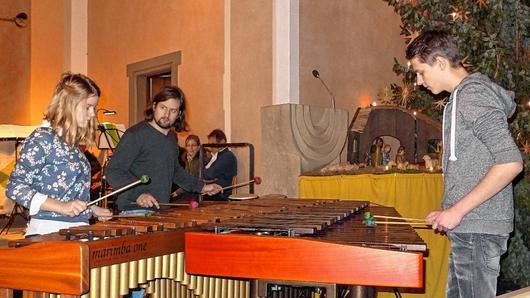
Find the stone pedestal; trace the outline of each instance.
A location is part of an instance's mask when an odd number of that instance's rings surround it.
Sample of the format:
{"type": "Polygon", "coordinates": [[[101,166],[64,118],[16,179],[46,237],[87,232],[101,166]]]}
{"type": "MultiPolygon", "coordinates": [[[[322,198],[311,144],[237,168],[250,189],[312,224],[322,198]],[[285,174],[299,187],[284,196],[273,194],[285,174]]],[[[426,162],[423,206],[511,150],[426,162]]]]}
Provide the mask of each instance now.
{"type": "Polygon", "coordinates": [[[336,109],[314,106],[290,104],[277,105],[264,107],[261,110],[262,146],[262,171],[263,182],[260,186],[260,194],[281,193],[295,198],[298,194],[298,187],[297,178],[303,172],[317,170],[329,164],[338,162],[340,153],[347,136],[348,114],[346,110],[336,109]]]}

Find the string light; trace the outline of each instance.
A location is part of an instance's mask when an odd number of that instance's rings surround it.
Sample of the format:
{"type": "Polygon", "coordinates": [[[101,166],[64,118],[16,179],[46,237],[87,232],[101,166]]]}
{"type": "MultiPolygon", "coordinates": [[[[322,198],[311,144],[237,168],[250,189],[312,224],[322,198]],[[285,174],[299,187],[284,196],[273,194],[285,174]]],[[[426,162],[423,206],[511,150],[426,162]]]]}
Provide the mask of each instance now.
{"type": "Polygon", "coordinates": [[[435,107],[437,110],[441,110],[445,107],[446,103],[447,97],[444,98],[435,102],[435,107]]]}
{"type": "Polygon", "coordinates": [[[410,103],[413,98],[412,97],[412,92],[413,86],[410,85],[412,84],[406,84],[402,87],[400,97],[401,97],[400,101],[401,106],[405,107],[410,103]]]}
{"type": "Polygon", "coordinates": [[[394,94],[392,88],[389,86],[385,86],[378,94],[378,100],[384,105],[391,105],[393,102],[394,94]]]}
{"type": "Polygon", "coordinates": [[[461,20],[463,21],[467,19],[469,17],[470,13],[469,11],[464,11],[460,9],[460,8],[456,6],[452,6],[453,10],[453,12],[449,14],[452,17],[453,21],[461,20]]]}
{"type": "Polygon", "coordinates": [[[412,30],[408,28],[404,28],[402,27],[405,33],[403,38],[404,38],[407,44],[408,45],[409,45],[420,35],[420,31],[412,30]]]}

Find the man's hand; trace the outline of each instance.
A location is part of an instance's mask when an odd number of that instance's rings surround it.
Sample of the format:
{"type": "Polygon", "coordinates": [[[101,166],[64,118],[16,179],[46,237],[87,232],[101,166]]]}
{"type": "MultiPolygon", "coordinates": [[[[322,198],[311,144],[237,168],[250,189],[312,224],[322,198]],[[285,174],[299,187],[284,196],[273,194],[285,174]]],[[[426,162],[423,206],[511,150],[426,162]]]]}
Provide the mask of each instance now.
{"type": "Polygon", "coordinates": [[[428,214],[426,218],[426,222],[432,225],[432,230],[444,231],[448,231],[453,229],[457,227],[460,223],[463,217],[463,216],[451,208],[443,211],[434,211],[428,214]]]}
{"type": "Polygon", "coordinates": [[[216,184],[204,184],[204,185],[201,191],[201,194],[214,195],[220,192],[222,192],[222,188],[220,185],[216,184]]]}
{"type": "Polygon", "coordinates": [[[150,194],[148,193],[143,193],[137,198],[136,203],[140,206],[146,208],[150,208],[154,206],[158,209],[160,208],[157,199],[150,194]]]}
{"type": "Polygon", "coordinates": [[[59,207],[58,213],[71,217],[73,217],[77,216],[85,210],[87,209],[87,202],[76,199],[71,201],[65,202],[60,202],[59,207]]]}
{"type": "Polygon", "coordinates": [[[99,221],[106,221],[111,219],[112,217],[112,212],[108,209],[93,205],[91,208],[92,211],[94,216],[98,218],[99,221]]]}

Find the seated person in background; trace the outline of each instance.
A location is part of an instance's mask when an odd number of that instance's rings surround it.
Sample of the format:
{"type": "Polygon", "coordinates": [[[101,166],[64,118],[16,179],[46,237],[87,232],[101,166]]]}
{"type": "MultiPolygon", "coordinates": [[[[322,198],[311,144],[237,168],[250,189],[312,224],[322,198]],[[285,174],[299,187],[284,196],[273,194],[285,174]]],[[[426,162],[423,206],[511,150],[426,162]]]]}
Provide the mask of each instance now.
{"type": "MultiPolygon", "coordinates": [[[[181,155],[180,161],[184,166],[185,171],[190,175],[198,178],[201,169],[204,164],[201,166],[199,158],[200,140],[197,135],[189,135],[185,141],[185,150],[181,155]]],[[[187,192],[181,188],[177,188],[172,194],[172,197],[177,197],[177,199],[196,199],[199,197],[193,193],[187,192]]]]}
{"type": "Polygon", "coordinates": [[[205,184],[198,179],[188,174],[179,164],[179,153],[175,133],[171,130],[172,126],[177,131],[183,130],[185,123],[184,119],[185,105],[184,95],[178,87],[165,87],[153,96],[152,106],[147,109],[145,121],[139,123],[129,128],[122,137],[109,163],[106,176],[113,188],[118,189],[139,179],[143,174],[150,177],[149,183],[136,186],[118,195],[117,204],[118,210],[131,214],[144,214],[151,213],[160,207],[159,202],[169,202],[172,183],[176,184],[187,191],[205,193],[213,195],[221,191],[221,187],[216,184],[205,184]]]}
{"type": "Polygon", "coordinates": [[[64,73],[57,84],[42,125],[38,128],[26,139],[16,164],[10,176],[6,191],[7,196],[21,205],[29,209],[30,219],[26,233],[26,237],[51,233],[74,226],[87,225],[91,216],[95,216],[102,220],[110,219],[111,211],[94,205],[89,207],[91,175],[89,162],[78,145],[82,142],[88,145],[95,143],[96,127],[96,108],[100,94],[100,88],[89,78],[80,74],[64,73]]]}
{"type": "Polygon", "coordinates": [[[189,135],[185,141],[185,147],[186,151],[182,156],[182,160],[185,166],[184,167],[186,172],[191,175],[198,178],[201,169],[203,165],[200,164],[199,158],[200,138],[196,135],[189,135]]]}
{"type": "MultiPolygon", "coordinates": [[[[237,176],[237,160],[234,154],[226,147],[219,148],[209,147],[208,148],[212,155],[210,160],[203,170],[203,179],[206,181],[214,182],[218,184],[222,187],[226,187],[231,185],[233,177],[237,176]]],[[[219,129],[214,129],[208,136],[208,142],[214,144],[223,144],[227,142],[226,136],[223,131],[219,129]]],[[[223,192],[223,195],[218,195],[211,197],[205,196],[205,199],[218,200],[226,200],[228,196],[232,193],[232,189],[228,189],[223,192]]]]}

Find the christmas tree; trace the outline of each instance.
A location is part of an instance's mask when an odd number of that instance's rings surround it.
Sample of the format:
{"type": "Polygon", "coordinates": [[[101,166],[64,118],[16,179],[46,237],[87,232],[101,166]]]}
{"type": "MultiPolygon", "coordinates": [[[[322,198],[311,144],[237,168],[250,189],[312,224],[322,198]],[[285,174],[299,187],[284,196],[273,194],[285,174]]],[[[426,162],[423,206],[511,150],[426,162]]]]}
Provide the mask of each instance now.
{"type": "MultiPolygon", "coordinates": [[[[446,30],[452,33],[465,57],[463,63],[470,72],[480,72],[488,76],[505,88],[515,92],[518,106],[516,114],[511,123],[512,132],[517,144],[523,153],[525,168],[524,174],[514,181],[515,213],[515,229],[510,238],[508,252],[501,262],[501,275],[499,290],[508,290],[530,286],[530,241],[528,233],[530,226],[529,212],[530,208],[530,36],[530,0],[450,0],[446,1],[432,0],[385,0],[401,16],[402,24],[401,31],[406,43],[410,43],[420,32],[430,29],[446,30]]],[[[408,65],[401,65],[396,58],[393,70],[404,79],[401,85],[393,84],[380,92],[379,100],[386,104],[393,104],[420,111],[436,119],[440,120],[443,107],[448,99],[448,93],[435,96],[422,87],[415,86],[415,75],[408,65]]]]}

